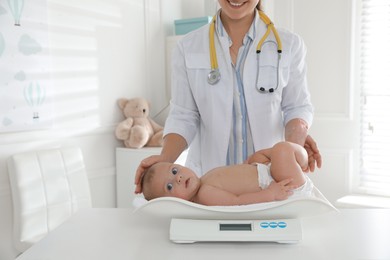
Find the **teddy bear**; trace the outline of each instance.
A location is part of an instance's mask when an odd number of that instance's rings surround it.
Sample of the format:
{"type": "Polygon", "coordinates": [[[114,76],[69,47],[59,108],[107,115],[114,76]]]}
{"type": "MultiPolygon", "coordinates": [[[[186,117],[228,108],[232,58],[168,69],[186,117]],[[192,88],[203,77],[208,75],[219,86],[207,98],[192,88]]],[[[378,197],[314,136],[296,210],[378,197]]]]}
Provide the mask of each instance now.
{"type": "Polygon", "coordinates": [[[149,116],[150,107],[148,101],[143,98],[134,98],[130,99],[122,98],[118,100],[118,106],[122,111],[126,119],[118,124],[115,131],[115,135],[119,140],[123,140],[125,147],[132,148],[141,148],[145,146],[152,147],[162,146],[163,132],[163,127],[158,124],[152,120],[149,116]]]}

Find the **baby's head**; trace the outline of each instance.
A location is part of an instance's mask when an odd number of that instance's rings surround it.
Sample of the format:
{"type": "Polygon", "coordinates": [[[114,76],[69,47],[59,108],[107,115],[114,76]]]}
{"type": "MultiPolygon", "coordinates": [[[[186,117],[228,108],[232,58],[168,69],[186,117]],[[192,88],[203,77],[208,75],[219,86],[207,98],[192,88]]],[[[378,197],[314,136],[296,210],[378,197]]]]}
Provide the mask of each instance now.
{"type": "Polygon", "coordinates": [[[187,200],[191,200],[197,193],[200,186],[200,180],[194,172],[188,168],[175,164],[165,162],[161,162],[153,165],[145,171],[141,182],[143,194],[145,199],[149,200],[160,197],[178,197],[187,200]]]}
{"type": "Polygon", "coordinates": [[[142,188],[142,192],[146,200],[150,200],[155,198],[159,196],[153,192],[153,184],[154,178],[156,174],[156,170],[158,170],[158,165],[156,164],[154,165],[153,165],[147,169],[145,171],[142,178],[141,183],[142,188]]]}

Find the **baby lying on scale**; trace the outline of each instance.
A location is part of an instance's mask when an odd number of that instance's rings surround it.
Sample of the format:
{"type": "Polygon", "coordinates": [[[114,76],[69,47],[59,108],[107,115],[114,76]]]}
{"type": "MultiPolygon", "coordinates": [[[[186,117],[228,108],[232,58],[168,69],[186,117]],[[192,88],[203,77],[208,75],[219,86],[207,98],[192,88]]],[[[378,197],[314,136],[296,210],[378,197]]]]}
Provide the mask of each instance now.
{"type": "Polygon", "coordinates": [[[288,199],[288,197],[296,192],[311,190],[312,184],[309,178],[303,173],[308,171],[308,156],[306,150],[299,145],[288,142],[280,142],[271,148],[258,151],[250,158],[249,164],[244,164],[225,166],[212,169],[200,178],[190,169],[180,165],[164,162],[157,163],[145,171],[142,181],[142,188],[145,199],[149,200],[160,197],[176,197],[204,205],[215,206],[223,206],[242,205],[288,199]]]}

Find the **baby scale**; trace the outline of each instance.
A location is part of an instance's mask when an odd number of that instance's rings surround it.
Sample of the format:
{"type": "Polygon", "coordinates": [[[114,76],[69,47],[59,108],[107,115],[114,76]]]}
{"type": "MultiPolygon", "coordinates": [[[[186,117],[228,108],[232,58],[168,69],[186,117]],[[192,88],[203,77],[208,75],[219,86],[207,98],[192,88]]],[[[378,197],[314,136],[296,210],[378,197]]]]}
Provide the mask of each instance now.
{"type": "Polygon", "coordinates": [[[152,218],[156,218],[170,224],[169,233],[169,238],[172,242],[177,243],[214,242],[266,242],[289,243],[297,243],[303,239],[303,234],[300,219],[305,217],[309,217],[337,210],[321,193],[314,185],[310,195],[304,196],[293,196],[286,200],[271,202],[239,206],[205,206],[177,198],[171,197],[163,197],[147,201],[142,197],[136,197],[133,202],[136,209],[134,213],[140,215],[141,219],[152,218]]]}

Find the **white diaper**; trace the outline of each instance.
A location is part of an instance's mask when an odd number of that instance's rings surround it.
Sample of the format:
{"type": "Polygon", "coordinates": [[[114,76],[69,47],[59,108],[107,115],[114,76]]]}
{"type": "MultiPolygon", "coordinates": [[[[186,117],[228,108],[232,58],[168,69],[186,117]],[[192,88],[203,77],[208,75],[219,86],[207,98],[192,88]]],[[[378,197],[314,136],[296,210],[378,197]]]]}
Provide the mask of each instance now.
{"type": "MultiPolygon", "coordinates": [[[[271,164],[266,165],[264,164],[259,164],[261,163],[257,164],[259,186],[263,189],[267,188],[274,179],[272,178],[270,168],[271,164]]],[[[313,184],[306,174],[304,174],[305,182],[304,184],[297,188],[293,190],[293,195],[291,196],[301,196],[299,195],[307,196],[311,195],[311,193],[313,189],[313,184]]]]}
{"type": "Polygon", "coordinates": [[[274,179],[272,178],[270,170],[270,164],[267,165],[259,163],[257,164],[258,178],[259,186],[263,189],[267,188],[274,179]]]}

